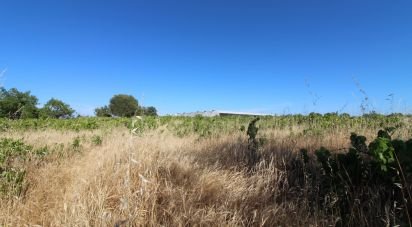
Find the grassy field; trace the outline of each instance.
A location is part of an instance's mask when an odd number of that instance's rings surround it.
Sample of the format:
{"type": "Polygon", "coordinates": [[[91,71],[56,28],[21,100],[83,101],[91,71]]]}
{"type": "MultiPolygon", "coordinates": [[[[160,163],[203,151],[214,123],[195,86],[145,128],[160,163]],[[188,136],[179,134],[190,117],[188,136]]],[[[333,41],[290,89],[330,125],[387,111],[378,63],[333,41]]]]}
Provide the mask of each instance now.
{"type": "MultiPolygon", "coordinates": [[[[338,178],[330,178],[331,174],[315,153],[323,146],[334,154],[346,154],[353,145],[350,140],[351,132],[366,136],[368,143],[374,141],[380,129],[394,127],[391,138],[406,141],[412,137],[412,118],[403,116],[378,116],[356,117],[329,115],[322,116],[313,114],[309,116],[283,116],[262,118],[257,124],[259,130],[253,144],[247,133],[252,118],[244,117],[212,118],[152,117],[141,120],[122,119],[86,118],[66,120],[0,120],[1,139],[0,174],[0,226],[229,226],[392,226],[409,224],[411,176],[407,166],[399,165],[403,175],[397,171],[392,181],[388,183],[366,181],[362,177],[358,183],[350,181],[355,177],[347,177],[337,174],[338,178]],[[251,164],[248,157],[252,144],[256,145],[257,159],[251,164]]],[[[373,169],[374,162],[365,169],[356,170],[359,176],[373,169]]],[[[344,162],[339,162],[337,169],[341,170],[344,162]]],[[[333,165],[332,155],[327,163],[333,165]]],[[[352,173],[348,168],[344,173],[352,173]]]]}

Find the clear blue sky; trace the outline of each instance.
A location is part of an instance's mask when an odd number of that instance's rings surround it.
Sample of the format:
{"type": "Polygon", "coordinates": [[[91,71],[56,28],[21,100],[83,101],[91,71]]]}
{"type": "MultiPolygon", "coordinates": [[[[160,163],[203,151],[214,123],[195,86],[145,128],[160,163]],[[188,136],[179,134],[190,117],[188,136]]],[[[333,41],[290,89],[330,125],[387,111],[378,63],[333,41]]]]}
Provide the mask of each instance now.
{"type": "Polygon", "coordinates": [[[0,70],[8,68],[0,82],[7,88],[15,87],[21,90],[29,90],[39,98],[40,103],[44,103],[53,96],[68,103],[82,114],[92,114],[95,107],[107,104],[112,95],[122,93],[134,95],[144,105],[156,106],[161,114],[213,109],[275,113],[297,113],[342,111],[359,114],[362,96],[354,81],[354,77],[367,93],[374,110],[386,113],[392,110],[400,112],[412,112],[412,0],[369,1],[301,0],[248,1],[236,0],[139,1],[111,0],[1,0],[0,5],[0,70]],[[393,102],[386,100],[391,93],[394,94],[393,102]]]}

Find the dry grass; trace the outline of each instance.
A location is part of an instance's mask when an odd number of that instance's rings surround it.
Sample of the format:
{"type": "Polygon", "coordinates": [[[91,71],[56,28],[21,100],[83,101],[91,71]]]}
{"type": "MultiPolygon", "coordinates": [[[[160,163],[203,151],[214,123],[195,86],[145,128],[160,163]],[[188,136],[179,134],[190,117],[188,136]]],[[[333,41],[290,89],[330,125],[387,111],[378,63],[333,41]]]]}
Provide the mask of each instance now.
{"type": "Polygon", "coordinates": [[[257,165],[256,171],[251,175],[242,164],[242,155],[247,148],[246,137],[240,134],[228,135],[213,139],[199,139],[195,137],[178,138],[167,132],[151,132],[139,137],[132,137],[126,129],[117,129],[110,132],[99,131],[78,133],[51,131],[2,134],[1,137],[23,138],[29,144],[40,147],[47,144],[51,148],[63,144],[64,148],[42,161],[34,161],[28,164],[27,191],[24,197],[0,201],[0,226],[31,226],[35,225],[48,226],[244,226],[333,226],[337,217],[323,215],[319,210],[310,210],[307,201],[294,197],[293,189],[284,183],[287,177],[293,176],[286,167],[298,149],[304,147],[310,150],[323,146],[335,149],[348,146],[347,132],[315,137],[290,136],[289,132],[275,131],[267,132],[269,139],[263,150],[264,160],[257,165]],[[82,140],[81,152],[73,152],[69,146],[78,135],[82,140]],[[102,136],[103,142],[102,146],[93,145],[90,141],[90,137],[97,134],[102,136]]]}

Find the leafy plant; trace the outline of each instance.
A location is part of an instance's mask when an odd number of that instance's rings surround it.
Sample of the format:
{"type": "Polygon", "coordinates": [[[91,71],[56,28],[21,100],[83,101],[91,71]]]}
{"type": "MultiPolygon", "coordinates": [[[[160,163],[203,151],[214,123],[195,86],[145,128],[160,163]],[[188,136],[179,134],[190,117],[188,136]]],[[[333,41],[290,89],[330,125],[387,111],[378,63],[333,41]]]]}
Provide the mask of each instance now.
{"type": "Polygon", "coordinates": [[[29,153],[32,151],[32,147],[25,144],[20,140],[15,140],[6,138],[0,139],[0,195],[6,196],[15,195],[19,195],[22,191],[24,184],[23,184],[25,173],[25,169],[21,168],[19,163],[24,161],[29,153]]]}
{"type": "Polygon", "coordinates": [[[94,145],[98,146],[102,145],[103,141],[101,136],[97,135],[93,135],[91,140],[94,145]]]}
{"type": "Polygon", "coordinates": [[[17,159],[20,158],[24,158],[32,149],[32,147],[25,144],[20,140],[16,140],[5,138],[0,140],[0,166],[3,167],[12,163],[17,159]]]}
{"type": "MultiPolygon", "coordinates": [[[[366,146],[366,137],[352,133],[350,137],[352,147],[348,149],[347,153],[333,153],[327,149],[322,147],[315,152],[316,157],[322,171],[322,176],[318,179],[319,189],[319,202],[326,203],[324,199],[332,195],[336,197],[335,207],[339,209],[341,216],[340,225],[344,226],[349,225],[352,217],[348,216],[355,205],[353,204],[369,204],[373,199],[370,194],[363,194],[365,186],[374,188],[378,191],[380,200],[385,201],[391,201],[398,206],[390,212],[397,217],[395,219],[398,223],[411,224],[410,218],[412,203],[407,181],[412,175],[412,140],[405,142],[401,140],[391,140],[391,134],[394,129],[388,128],[378,132],[377,138],[366,146]],[[361,197],[354,197],[353,195],[361,193],[361,197]],[[397,155],[400,159],[396,159],[397,155]]],[[[309,162],[306,158],[305,163],[309,162]]]]}
{"type": "Polygon", "coordinates": [[[81,147],[81,138],[79,137],[75,137],[71,145],[72,149],[75,151],[80,151],[81,147]]]}
{"type": "Polygon", "coordinates": [[[256,164],[259,159],[258,148],[259,150],[259,139],[257,138],[257,134],[259,130],[259,129],[256,125],[256,124],[260,119],[261,118],[256,118],[250,122],[247,130],[248,140],[248,152],[246,157],[249,168],[250,168],[256,164]]]}
{"type": "Polygon", "coordinates": [[[387,138],[379,137],[378,136],[371,144],[370,142],[369,149],[370,154],[374,159],[374,161],[378,163],[382,171],[387,172],[389,167],[392,166],[395,161],[394,155],[395,153],[395,149],[393,148],[391,140],[387,138]]]}
{"type": "Polygon", "coordinates": [[[24,178],[26,173],[25,170],[19,169],[15,169],[11,168],[3,171],[0,171],[0,195],[7,196],[19,195],[21,194],[24,187],[24,178]]]}

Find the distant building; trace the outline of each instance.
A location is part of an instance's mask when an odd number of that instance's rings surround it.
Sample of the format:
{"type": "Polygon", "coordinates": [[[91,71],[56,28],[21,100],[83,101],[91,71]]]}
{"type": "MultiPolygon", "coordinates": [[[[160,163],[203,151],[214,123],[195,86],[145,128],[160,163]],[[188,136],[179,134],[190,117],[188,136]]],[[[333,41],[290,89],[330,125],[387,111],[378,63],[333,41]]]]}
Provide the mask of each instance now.
{"type": "Polygon", "coordinates": [[[209,117],[224,116],[269,116],[268,114],[256,113],[243,112],[227,111],[221,111],[214,110],[210,111],[201,111],[186,113],[181,113],[176,115],[179,116],[193,117],[197,116],[209,117]]]}

